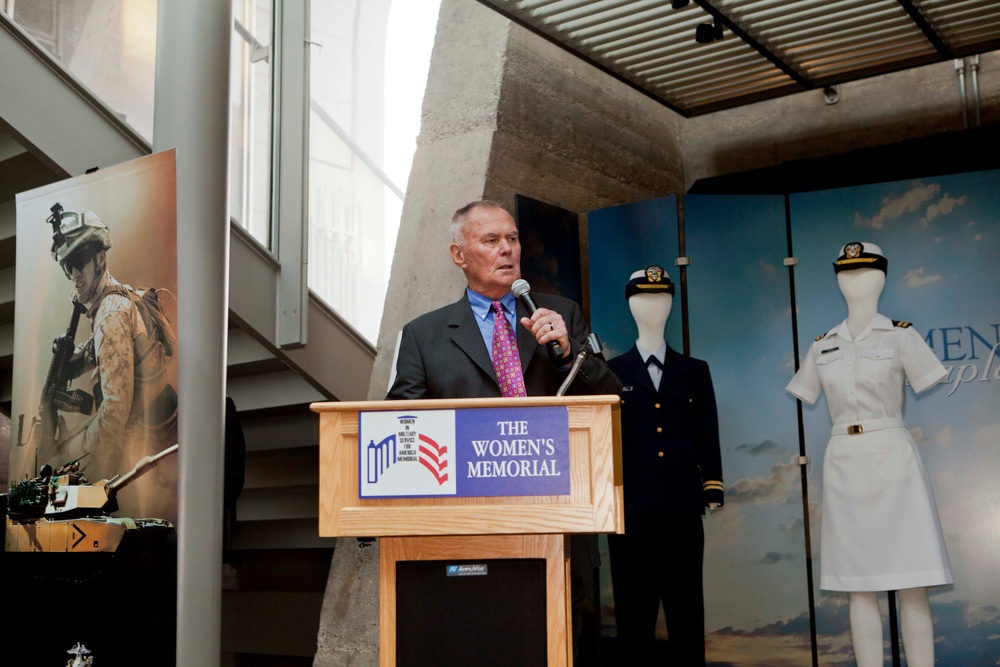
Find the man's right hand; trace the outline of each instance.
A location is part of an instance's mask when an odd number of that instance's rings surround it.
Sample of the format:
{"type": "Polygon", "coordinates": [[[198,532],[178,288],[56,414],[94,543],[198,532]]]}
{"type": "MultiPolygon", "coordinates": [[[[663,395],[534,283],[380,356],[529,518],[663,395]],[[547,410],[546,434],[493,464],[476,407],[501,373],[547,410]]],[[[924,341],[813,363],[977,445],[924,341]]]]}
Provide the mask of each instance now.
{"type": "Polygon", "coordinates": [[[567,358],[572,352],[567,328],[564,319],[559,313],[546,308],[538,308],[530,318],[526,317],[521,318],[520,323],[532,333],[540,345],[544,346],[551,341],[556,341],[559,345],[563,352],[563,359],[567,358]]]}

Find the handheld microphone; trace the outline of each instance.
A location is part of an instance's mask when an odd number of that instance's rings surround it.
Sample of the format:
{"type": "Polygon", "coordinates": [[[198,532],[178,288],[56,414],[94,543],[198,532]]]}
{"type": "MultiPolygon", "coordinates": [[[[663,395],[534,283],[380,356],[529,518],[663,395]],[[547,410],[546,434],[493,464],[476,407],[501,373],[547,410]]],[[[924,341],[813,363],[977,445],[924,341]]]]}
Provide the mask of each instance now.
{"type": "MultiPolygon", "coordinates": [[[[512,293],[520,302],[527,312],[529,317],[538,309],[530,294],[530,286],[528,282],[522,279],[514,280],[511,289],[512,293]]],[[[547,343],[547,346],[557,359],[562,358],[563,354],[561,347],[556,340],[552,340],[547,343]]]]}

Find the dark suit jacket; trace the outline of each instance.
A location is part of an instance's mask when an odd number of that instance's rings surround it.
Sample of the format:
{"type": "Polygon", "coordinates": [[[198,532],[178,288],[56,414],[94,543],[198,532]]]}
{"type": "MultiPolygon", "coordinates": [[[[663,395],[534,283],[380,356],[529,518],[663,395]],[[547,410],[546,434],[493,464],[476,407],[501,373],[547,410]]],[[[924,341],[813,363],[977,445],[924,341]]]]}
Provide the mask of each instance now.
{"type": "MultiPolygon", "coordinates": [[[[416,318],[403,328],[396,368],[396,378],[387,395],[387,399],[415,399],[501,397],[500,389],[489,354],[467,297],[464,293],[459,301],[416,318]]],[[[528,396],[554,396],[568,373],[552,363],[545,347],[539,345],[532,333],[519,324],[520,318],[528,315],[518,301],[516,327],[518,348],[528,396]]],[[[566,394],[620,394],[620,384],[603,359],[591,357],[585,361],[566,394]]],[[[576,302],[558,296],[533,293],[533,299],[538,307],[557,311],[565,320],[572,346],[572,356],[576,355],[584,344],[590,331],[576,302]]]]}
{"type": "Polygon", "coordinates": [[[707,362],[678,354],[668,346],[659,390],[654,389],[644,360],[634,345],[628,352],[607,362],[623,384],[621,412],[624,489],[624,509],[626,514],[703,513],[707,502],[723,502],[722,475],[718,421],[714,391],[707,362]],[[705,491],[704,484],[715,481],[720,488],[705,491]]]}

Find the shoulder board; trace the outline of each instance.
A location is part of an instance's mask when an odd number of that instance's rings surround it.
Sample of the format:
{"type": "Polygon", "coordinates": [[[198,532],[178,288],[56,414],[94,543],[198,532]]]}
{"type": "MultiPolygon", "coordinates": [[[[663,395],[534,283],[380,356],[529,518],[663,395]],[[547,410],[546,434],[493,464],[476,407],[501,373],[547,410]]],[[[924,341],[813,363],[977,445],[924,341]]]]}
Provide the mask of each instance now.
{"type": "Polygon", "coordinates": [[[891,320],[894,326],[900,328],[908,328],[912,326],[912,323],[904,321],[891,320]]]}
{"type": "Polygon", "coordinates": [[[826,336],[828,332],[827,332],[820,335],[815,338],[815,341],[819,341],[826,337],[826,336]]]}

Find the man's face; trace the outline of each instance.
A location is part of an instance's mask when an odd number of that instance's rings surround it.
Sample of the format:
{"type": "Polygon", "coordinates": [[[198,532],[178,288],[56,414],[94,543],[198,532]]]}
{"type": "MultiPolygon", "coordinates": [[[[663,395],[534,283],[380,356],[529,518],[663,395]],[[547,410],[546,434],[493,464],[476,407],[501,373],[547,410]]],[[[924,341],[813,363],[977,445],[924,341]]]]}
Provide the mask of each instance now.
{"type": "Polygon", "coordinates": [[[465,246],[453,243],[450,247],[451,256],[455,264],[463,270],[471,289],[492,299],[498,299],[510,291],[511,284],[520,277],[520,256],[521,250],[518,233],[513,220],[504,210],[492,207],[477,207],[468,212],[464,228],[465,246]]]}
{"type": "Polygon", "coordinates": [[[97,277],[96,272],[96,263],[94,254],[88,253],[79,257],[70,257],[66,264],[66,268],[69,272],[69,278],[73,282],[76,293],[78,299],[83,300],[88,298],[91,287],[97,277]]]}

